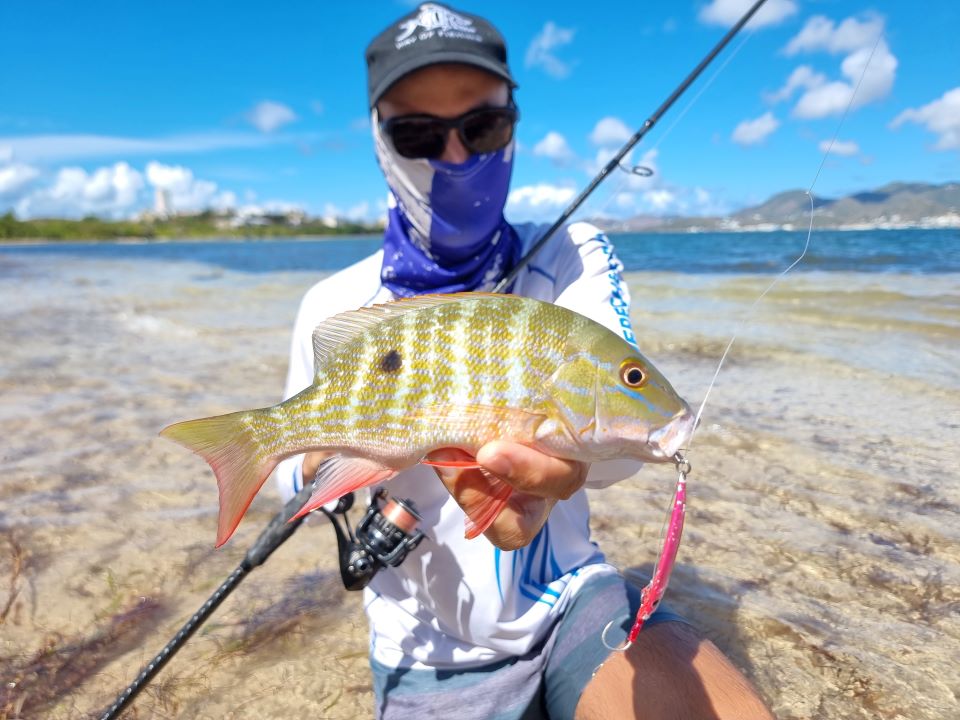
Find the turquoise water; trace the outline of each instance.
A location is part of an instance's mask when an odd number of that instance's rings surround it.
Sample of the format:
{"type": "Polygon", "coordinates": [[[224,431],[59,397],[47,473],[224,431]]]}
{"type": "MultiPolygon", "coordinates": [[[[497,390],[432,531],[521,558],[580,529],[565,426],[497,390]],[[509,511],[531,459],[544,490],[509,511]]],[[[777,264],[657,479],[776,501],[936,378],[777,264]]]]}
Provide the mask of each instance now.
{"type": "MultiPolygon", "coordinates": [[[[145,243],[60,243],[0,246],[0,257],[10,262],[39,255],[127,260],[192,261],[250,273],[285,271],[328,271],[341,269],[376,251],[381,241],[375,236],[326,239],[299,239],[149,242],[145,243]]],[[[613,236],[617,251],[627,271],[668,271],[695,274],[728,273],[777,273],[789,265],[804,250],[806,232],[772,232],[768,233],[704,233],[690,234],[630,233],[613,236]]],[[[812,234],[809,250],[796,271],[919,273],[960,272],[960,229],[921,230],[817,231],[812,234]]],[[[9,263],[0,264],[0,278],[16,271],[9,263]]]]}

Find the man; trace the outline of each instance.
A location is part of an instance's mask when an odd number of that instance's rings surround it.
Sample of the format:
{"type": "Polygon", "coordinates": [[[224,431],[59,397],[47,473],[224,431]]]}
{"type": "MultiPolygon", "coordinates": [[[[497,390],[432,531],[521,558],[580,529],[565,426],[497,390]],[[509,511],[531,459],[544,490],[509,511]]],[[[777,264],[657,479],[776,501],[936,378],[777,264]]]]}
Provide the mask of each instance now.
{"type": "MultiPolygon", "coordinates": [[[[463,538],[463,512],[484,497],[490,485],[480,470],[436,470],[418,466],[389,481],[389,492],[415,501],[428,538],[400,566],[379,572],[365,591],[365,607],[371,626],[371,659],[378,717],[537,718],[615,718],[620,717],[761,718],[770,717],[746,681],[710,642],[700,639],[687,623],[663,608],[651,617],[635,645],[625,652],[611,652],[605,642],[620,642],[636,611],[639,598],[590,540],[585,486],[600,487],[633,474],[632,463],[585,464],[557,459],[509,442],[493,442],[480,450],[476,461],[516,489],[509,504],[480,539],[463,538]]],[[[391,193],[383,250],[314,286],[303,299],[295,327],[285,396],[294,395],[313,381],[312,329],[337,312],[417,294],[491,289],[539,237],[542,226],[511,226],[503,217],[514,151],[513,132],[517,116],[503,38],[485,19],[429,2],[388,27],[367,47],[368,84],[375,152],[391,193]]],[[[561,230],[517,279],[511,292],[563,305],[601,322],[635,344],[628,317],[629,297],[608,239],[594,227],[579,222],[561,230]]],[[[276,472],[281,491],[288,498],[313,477],[324,455],[311,453],[284,461],[276,472]]],[[[457,451],[438,451],[433,460],[456,459],[457,451]]]]}

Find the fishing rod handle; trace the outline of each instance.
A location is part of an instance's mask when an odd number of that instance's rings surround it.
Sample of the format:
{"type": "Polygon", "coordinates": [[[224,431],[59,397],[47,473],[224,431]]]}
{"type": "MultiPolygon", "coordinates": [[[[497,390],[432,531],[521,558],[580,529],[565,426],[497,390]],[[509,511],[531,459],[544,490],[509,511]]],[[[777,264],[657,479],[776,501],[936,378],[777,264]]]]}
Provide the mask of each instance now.
{"type": "Polygon", "coordinates": [[[185,624],[168,644],[146,665],[138,676],[117,698],[113,704],[100,716],[100,720],[113,720],[117,718],[148,682],[157,674],[173,655],[195,632],[207,618],[214,611],[241,580],[250,569],[241,563],[185,624]]]}
{"type": "Polygon", "coordinates": [[[306,503],[312,494],[313,488],[313,482],[304,484],[300,491],[284,505],[280,512],[275,515],[246,554],[243,563],[249,570],[265,562],[270,555],[297,530],[305,518],[291,519],[306,503]]]}

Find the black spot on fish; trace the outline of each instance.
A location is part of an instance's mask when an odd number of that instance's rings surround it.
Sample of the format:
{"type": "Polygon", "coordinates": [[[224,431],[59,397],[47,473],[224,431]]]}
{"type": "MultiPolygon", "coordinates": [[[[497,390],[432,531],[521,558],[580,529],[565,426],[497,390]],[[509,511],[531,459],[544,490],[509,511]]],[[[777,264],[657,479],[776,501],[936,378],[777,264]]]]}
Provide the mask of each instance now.
{"type": "Polygon", "coordinates": [[[399,370],[402,364],[402,359],[400,353],[394,349],[386,353],[381,359],[379,363],[379,366],[382,371],[388,373],[393,373],[399,370]]]}

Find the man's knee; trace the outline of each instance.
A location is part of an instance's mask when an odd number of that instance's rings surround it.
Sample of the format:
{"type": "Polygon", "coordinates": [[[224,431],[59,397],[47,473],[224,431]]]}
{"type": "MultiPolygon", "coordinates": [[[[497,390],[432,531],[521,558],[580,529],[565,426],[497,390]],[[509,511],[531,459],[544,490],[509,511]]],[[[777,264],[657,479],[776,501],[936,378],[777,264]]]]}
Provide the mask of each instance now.
{"type": "Polygon", "coordinates": [[[645,629],[631,648],[624,653],[612,653],[585,690],[577,707],[576,717],[580,720],[596,718],[689,718],[697,720],[722,720],[733,719],[765,720],[772,717],[749,682],[711,642],[703,638],[688,624],[668,621],[645,629]]]}

